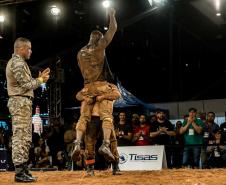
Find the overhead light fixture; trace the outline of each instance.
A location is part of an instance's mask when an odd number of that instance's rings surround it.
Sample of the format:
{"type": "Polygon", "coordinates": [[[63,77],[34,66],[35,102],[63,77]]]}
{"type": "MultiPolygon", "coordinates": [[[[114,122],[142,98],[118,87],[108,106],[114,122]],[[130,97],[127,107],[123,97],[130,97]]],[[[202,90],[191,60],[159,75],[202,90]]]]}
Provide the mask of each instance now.
{"type": "Polygon", "coordinates": [[[219,16],[217,17],[221,16],[221,13],[217,12],[219,13],[216,13],[216,16],[219,16]]]}
{"type": "Polygon", "coordinates": [[[103,7],[105,8],[109,8],[111,5],[111,1],[107,0],[106,0],[102,2],[103,7]]]}
{"type": "Polygon", "coordinates": [[[51,6],[50,10],[51,14],[55,16],[59,16],[61,12],[60,7],[59,9],[56,5],[52,5],[54,6],[51,6]]]}
{"type": "MultiPolygon", "coordinates": [[[[167,0],[152,0],[152,6],[153,5],[158,6],[162,6],[166,4],[167,0]]],[[[150,2],[151,0],[149,0],[150,5],[151,3],[150,2]]]]}
{"type": "Polygon", "coordinates": [[[5,20],[5,16],[4,15],[0,15],[0,22],[2,22],[2,24],[5,20]]]}
{"type": "Polygon", "coordinates": [[[216,11],[216,13],[217,11],[216,16],[220,17],[221,15],[220,10],[221,12],[221,0],[215,0],[216,11]]]}
{"type": "Polygon", "coordinates": [[[221,0],[215,0],[216,10],[219,11],[220,10],[221,0]]]}
{"type": "Polygon", "coordinates": [[[153,0],[148,0],[148,1],[151,7],[153,4],[153,0]]]}

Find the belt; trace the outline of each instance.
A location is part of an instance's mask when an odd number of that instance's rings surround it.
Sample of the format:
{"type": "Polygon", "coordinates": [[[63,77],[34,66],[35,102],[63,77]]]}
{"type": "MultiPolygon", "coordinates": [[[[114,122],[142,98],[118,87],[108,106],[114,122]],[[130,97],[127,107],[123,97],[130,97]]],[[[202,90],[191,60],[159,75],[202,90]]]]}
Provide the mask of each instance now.
{"type": "Polygon", "coordinates": [[[25,97],[32,101],[35,99],[31,96],[18,95],[13,95],[16,96],[21,97],[25,97]]]}

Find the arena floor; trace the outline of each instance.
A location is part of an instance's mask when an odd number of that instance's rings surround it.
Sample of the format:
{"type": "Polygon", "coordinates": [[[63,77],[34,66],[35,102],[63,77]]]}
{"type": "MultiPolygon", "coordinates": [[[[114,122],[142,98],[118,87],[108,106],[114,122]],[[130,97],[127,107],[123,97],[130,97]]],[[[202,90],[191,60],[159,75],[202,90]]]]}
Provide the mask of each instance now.
{"type": "MultiPolygon", "coordinates": [[[[182,170],[166,170],[156,171],[122,172],[122,175],[112,176],[110,171],[95,171],[95,177],[87,177],[84,171],[63,171],[41,172],[33,172],[33,175],[38,176],[38,181],[31,184],[40,185],[117,185],[115,184],[122,185],[165,185],[163,184],[172,185],[226,185],[226,169],[199,170],[180,169],[182,170]]],[[[14,181],[14,172],[0,172],[0,185],[7,185],[16,184],[14,181]]],[[[21,184],[30,184],[28,183],[18,183],[21,184]]]]}

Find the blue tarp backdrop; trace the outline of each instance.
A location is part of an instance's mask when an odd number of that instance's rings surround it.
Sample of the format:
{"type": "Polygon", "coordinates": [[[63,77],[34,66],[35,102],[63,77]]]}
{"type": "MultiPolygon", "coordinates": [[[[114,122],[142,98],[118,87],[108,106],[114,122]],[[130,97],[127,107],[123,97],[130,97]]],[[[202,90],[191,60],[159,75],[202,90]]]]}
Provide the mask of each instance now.
{"type": "Polygon", "coordinates": [[[121,94],[121,98],[119,98],[119,99],[115,101],[114,106],[114,107],[119,108],[121,108],[133,106],[140,106],[151,111],[154,111],[155,109],[154,105],[148,104],[142,101],[135,96],[124,88],[121,84],[121,82],[117,80],[117,84],[116,84],[121,94]]]}
{"type": "MultiPolygon", "coordinates": [[[[114,107],[117,108],[135,107],[142,107],[140,108],[145,109],[151,112],[156,110],[155,106],[144,102],[139,99],[131,93],[124,88],[121,84],[121,82],[117,80],[116,84],[121,94],[121,97],[114,102],[114,107]]],[[[80,106],[76,107],[75,107],[65,108],[66,109],[80,109],[80,106]]]]}

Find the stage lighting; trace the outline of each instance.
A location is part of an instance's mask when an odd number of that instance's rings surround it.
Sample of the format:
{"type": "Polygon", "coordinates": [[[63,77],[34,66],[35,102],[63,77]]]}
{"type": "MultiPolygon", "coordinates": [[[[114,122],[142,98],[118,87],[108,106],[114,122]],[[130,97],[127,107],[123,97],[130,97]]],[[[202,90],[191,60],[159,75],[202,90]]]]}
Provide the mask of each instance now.
{"type": "Polygon", "coordinates": [[[151,7],[153,4],[153,0],[148,0],[148,1],[151,7]]]}
{"type": "Polygon", "coordinates": [[[5,16],[4,15],[0,15],[0,22],[4,22],[5,20],[5,16]]]}
{"type": "Polygon", "coordinates": [[[221,2],[220,0],[215,0],[215,2],[216,10],[219,11],[220,10],[221,2]]]}
{"type": "MultiPolygon", "coordinates": [[[[152,5],[155,5],[155,6],[162,6],[166,4],[167,0],[152,0],[152,5]]],[[[150,1],[150,0],[149,0],[150,1]]],[[[150,2],[149,2],[150,3],[150,2]]]]}
{"type": "Polygon", "coordinates": [[[221,13],[217,12],[219,13],[216,13],[216,16],[219,16],[217,17],[221,16],[221,13]]]}
{"type": "Polygon", "coordinates": [[[47,91],[46,83],[42,83],[41,86],[42,91],[43,93],[46,89],[47,91]]]}
{"type": "Polygon", "coordinates": [[[51,14],[55,16],[59,16],[59,15],[61,11],[57,6],[53,5],[54,6],[51,6],[50,10],[51,14]]]}
{"type": "Polygon", "coordinates": [[[107,0],[106,0],[102,2],[103,7],[105,8],[109,8],[111,5],[111,1],[107,0]]]}

